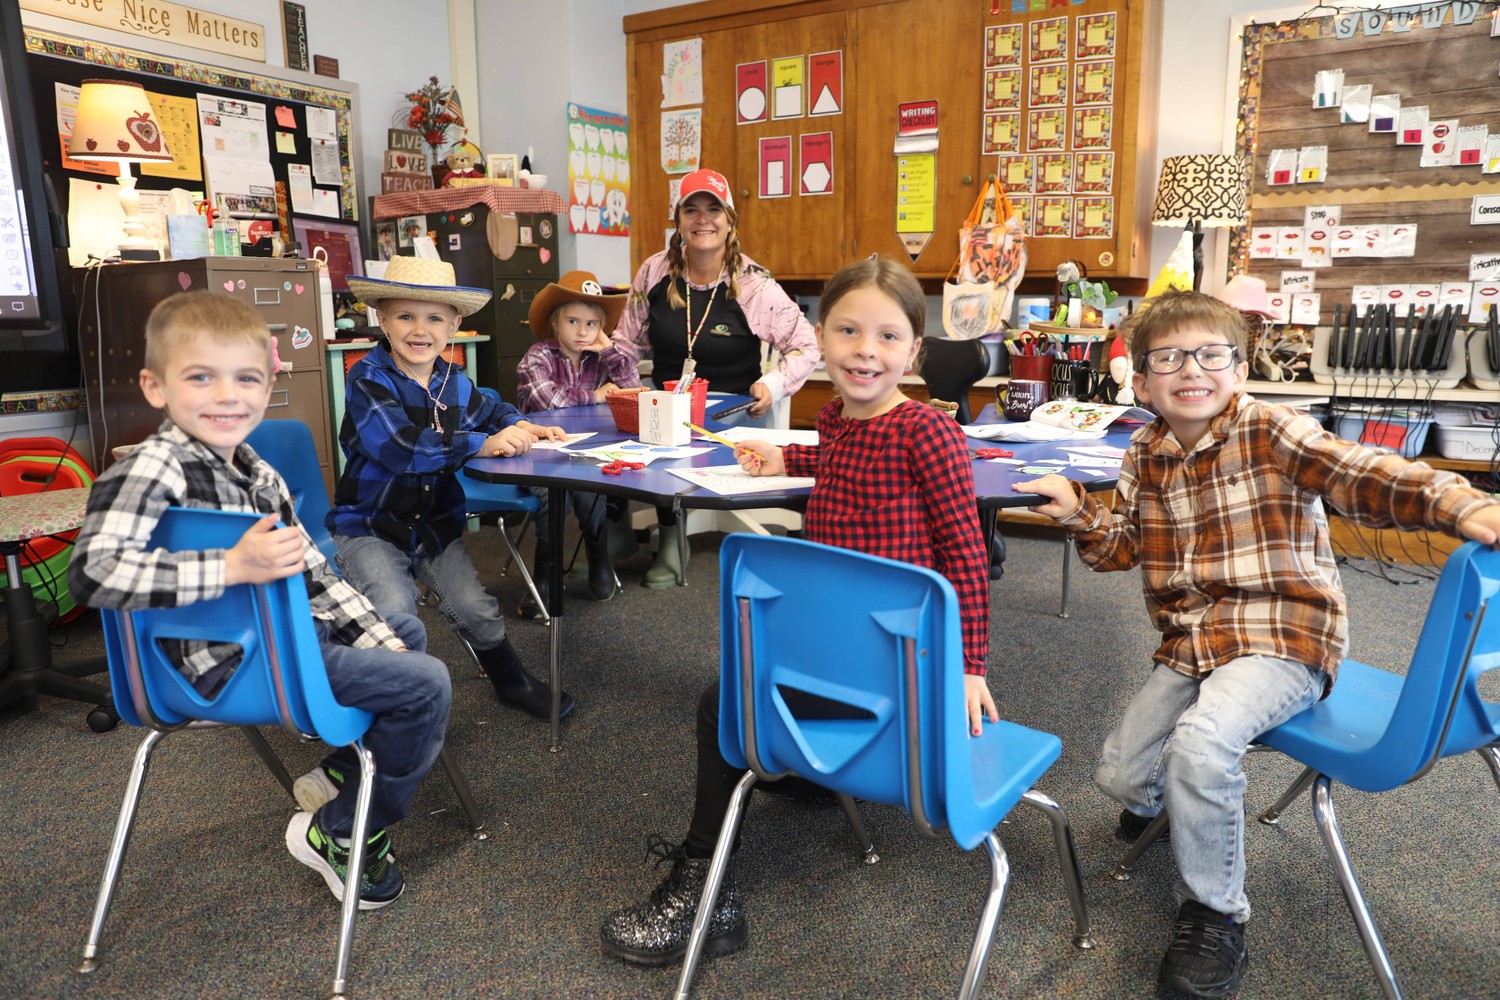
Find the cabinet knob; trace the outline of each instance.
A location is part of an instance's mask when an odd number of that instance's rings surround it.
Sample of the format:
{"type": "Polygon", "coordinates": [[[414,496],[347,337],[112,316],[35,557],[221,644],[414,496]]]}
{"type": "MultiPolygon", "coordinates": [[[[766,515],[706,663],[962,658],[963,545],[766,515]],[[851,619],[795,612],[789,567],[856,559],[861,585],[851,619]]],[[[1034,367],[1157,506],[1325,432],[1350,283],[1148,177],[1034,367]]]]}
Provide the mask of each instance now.
{"type": "Polygon", "coordinates": [[[962,184],[969,185],[973,183],[973,176],[967,174],[962,177],[962,184]]]}
{"type": "Polygon", "coordinates": [[[750,193],[748,189],[742,189],[739,196],[742,201],[746,200],[750,197],[750,193]]]}

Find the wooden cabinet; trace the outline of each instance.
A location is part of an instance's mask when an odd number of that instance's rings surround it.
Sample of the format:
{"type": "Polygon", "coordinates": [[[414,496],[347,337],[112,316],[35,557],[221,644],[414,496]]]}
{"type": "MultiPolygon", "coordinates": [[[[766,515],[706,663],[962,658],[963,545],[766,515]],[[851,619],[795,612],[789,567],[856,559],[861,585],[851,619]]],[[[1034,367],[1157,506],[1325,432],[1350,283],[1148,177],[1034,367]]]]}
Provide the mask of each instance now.
{"type": "Polygon", "coordinates": [[[332,496],[334,443],[330,429],[320,312],[312,261],[247,257],[211,257],[197,259],[111,265],[74,271],[73,277],[81,321],[79,331],[95,469],[101,471],[113,463],[111,448],[141,441],[158,428],[163,415],[144,401],[137,378],[144,364],[144,336],[147,317],[158,302],[183,290],[224,292],[253,305],[264,318],[277,340],[279,360],[292,366],[276,376],[266,418],[301,420],[310,428],[325,481],[332,496]]]}
{"type": "MultiPolygon", "coordinates": [[[[1157,169],[1155,149],[1156,85],[1163,0],[1092,0],[1023,14],[985,0],[711,0],[625,17],[633,156],[632,259],[635,267],[662,247],[662,230],[669,227],[670,176],[663,171],[660,158],[663,44],[686,39],[701,39],[703,74],[701,165],[724,172],[735,192],[742,249],[782,280],[823,280],[844,263],[873,253],[909,260],[896,232],[897,166],[894,147],[899,104],[936,100],[939,129],[934,235],[911,265],[921,278],[944,278],[956,257],[958,229],[978,194],[980,182],[1000,169],[997,157],[983,154],[986,26],[1018,24],[1025,38],[1032,21],[1063,18],[1071,39],[1082,16],[1113,15],[1111,178],[1108,190],[1114,221],[1108,238],[1039,237],[1028,241],[1030,273],[1050,276],[1059,262],[1073,257],[1084,262],[1091,278],[1145,277],[1150,265],[1149,216],[1157,169]],[[831,51],[843,53],[843,114],[736,125],[736,66],[831,51]],[[819,132],[833,133],[834,192],[813,197],[797,194],[800,137],[819,132]],[[792,197],[760,198],[760,139],[789,136],[792,146],[792,197]]],[[[1024,126],[1029,111],[1022,96],[1020,155],[1030,155],[1024,126]]]]}

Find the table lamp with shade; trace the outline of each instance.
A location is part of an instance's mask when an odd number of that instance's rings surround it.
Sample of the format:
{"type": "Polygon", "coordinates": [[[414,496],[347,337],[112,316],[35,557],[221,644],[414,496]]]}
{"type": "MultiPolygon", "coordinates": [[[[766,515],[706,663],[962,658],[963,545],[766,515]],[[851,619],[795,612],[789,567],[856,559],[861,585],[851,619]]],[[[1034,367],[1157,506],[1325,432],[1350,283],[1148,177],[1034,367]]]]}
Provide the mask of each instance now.
{"type": "Polygon", "coordinates": [[[1153,225],[1184,227],[1193,233],[1193,289],[1199,289],[1203,271],[1202,250],[1203,228],[1229,228],[1243,225],[1248,219],[1246,200],[1248,177],[1245,161],[1240,156],[1224,154],[1193,154],[1164,158],[1162,165],[1151,220],[1153,225]]]}
{"type": "Polygon", "coordinates": [[[161,129],[153,115],[153,107],[143,85],[113,80],[84,80],[81,87],[68,155],[83,161],[112,162],[122,164],[118,180],[121,207],[124,213],[122,253],[153,250],[151,244],[142,235],[145,227],[140,217],[140,197],[129,165],[136,162],[170,162],[172,158],[161,129]]]}

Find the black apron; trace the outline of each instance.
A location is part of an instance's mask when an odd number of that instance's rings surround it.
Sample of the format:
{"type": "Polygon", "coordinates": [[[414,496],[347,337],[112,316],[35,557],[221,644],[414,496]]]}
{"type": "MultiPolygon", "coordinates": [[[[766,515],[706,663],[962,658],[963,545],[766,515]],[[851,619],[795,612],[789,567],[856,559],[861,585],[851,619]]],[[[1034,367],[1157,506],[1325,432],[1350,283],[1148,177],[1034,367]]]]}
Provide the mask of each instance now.
{"type": "Polygon", "coordinates": [[[668,275],[648,293],[647,337],[652,351],[652,381],[660,389],[666,381],[679,379],[688,353],[686,322],[689,315],[695,331],[702,320],[701,331],[694,344],[693,355],[696,376],[707,380],[709,391],[748,395],[750,386],[761,377],[761,341],[754,334],[738,301],[729,299],[727,280],[716,291],[690,288],[679,278],[679,288],[690,303],[687,313],[671,306],[668,290],[671,279],[668,275]]]}

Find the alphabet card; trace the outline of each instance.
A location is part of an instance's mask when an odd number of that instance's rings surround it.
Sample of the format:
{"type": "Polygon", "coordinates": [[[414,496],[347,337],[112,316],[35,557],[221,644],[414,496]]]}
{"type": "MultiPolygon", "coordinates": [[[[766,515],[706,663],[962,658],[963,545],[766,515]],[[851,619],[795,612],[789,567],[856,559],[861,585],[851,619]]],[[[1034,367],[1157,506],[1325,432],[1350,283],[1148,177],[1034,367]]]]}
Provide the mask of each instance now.
{"type": "Polygon", "coordinates": [[[1368,120],[1368,133],[1391,133],[1396,131],[1398,117],[1400,113],[1400,96],[1395,93],[1385,95],[1377,95],[1371,98],[1368,120]]]}
{"type": "Polygon", "coordinates": [[[1400,107],[1397,145],[1423,145],[1428,122],[1429,110],[1427,105],[1400,107]]]}

